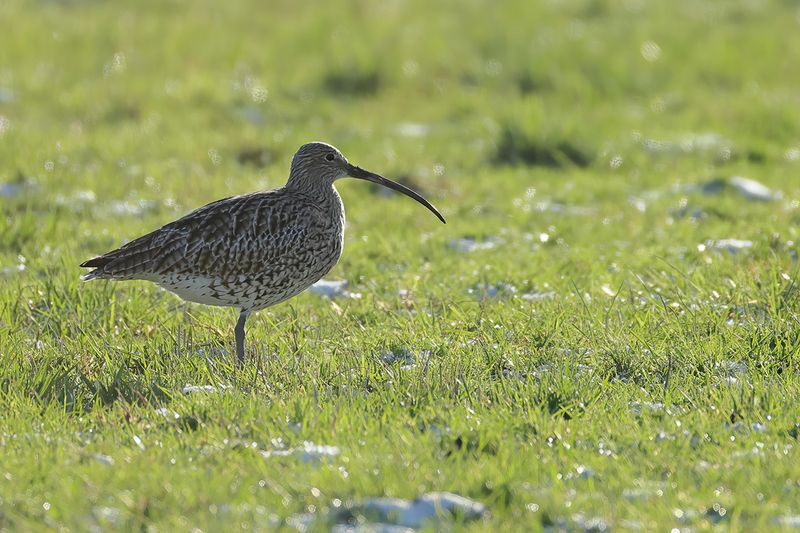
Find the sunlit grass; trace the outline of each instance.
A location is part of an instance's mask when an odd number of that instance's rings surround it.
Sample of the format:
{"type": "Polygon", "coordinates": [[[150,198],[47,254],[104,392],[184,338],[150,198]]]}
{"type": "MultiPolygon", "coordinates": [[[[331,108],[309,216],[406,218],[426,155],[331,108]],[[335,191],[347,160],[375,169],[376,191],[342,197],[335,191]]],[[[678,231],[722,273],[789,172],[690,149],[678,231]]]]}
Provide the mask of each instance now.
{"type": "Polygon", "coordinates": [[[715,524],[752,531],[796,524],[800,499],[797,260],[800,135],[797,100],[798,10],[788,2],[710,2],[465,2],[442,8],[425,2],[377,3],[125,2],[11,0],[0,3],[1,20],[13,20],[0,45],[0,472],[0,530],[136,529],[268,530],[291,526],[301,513],[311,513],[324,530],[342,505],[381,495],[409,499],[434,491],[453,492],[487,504],[490,515],[464,529],[710,529],[715,524]],[[304,141],[334,142],[354,163],[412,184],[445,213],[446,227],[416,203],[354,181],[338,184],[349,216],[344,255],[329,277],[347,280],[356,298],[304,295],[250,318],[246,368],[232,366],[234,311],[186,304],[149,283],[81,283],[79,263],[220,197],[283,185],[292,153],[304,141]],[[318,462],[261,454],[306,442],[339,447],[340,455],[318,462]],[[738,174],[759,181],[777,194],[773,202],[752,201],[725,182],[738,174]],[[738,251],[714,244],[725,238],[752,242],[738,251]],[[186,385],[213,385],[215,392],[183,394],[186,385]]]}

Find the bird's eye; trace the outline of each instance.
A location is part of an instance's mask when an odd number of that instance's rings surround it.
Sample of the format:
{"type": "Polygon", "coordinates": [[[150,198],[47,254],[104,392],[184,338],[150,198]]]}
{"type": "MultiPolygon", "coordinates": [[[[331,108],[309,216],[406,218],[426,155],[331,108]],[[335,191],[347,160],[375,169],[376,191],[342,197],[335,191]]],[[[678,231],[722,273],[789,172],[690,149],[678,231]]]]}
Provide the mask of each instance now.
{"type": "Polygon", "coordinates": [[[326,153],[325,159],[328,161],[332,161],[335,159],[335,155],[332,153],[328,153],[327,155],[326,153]]]}

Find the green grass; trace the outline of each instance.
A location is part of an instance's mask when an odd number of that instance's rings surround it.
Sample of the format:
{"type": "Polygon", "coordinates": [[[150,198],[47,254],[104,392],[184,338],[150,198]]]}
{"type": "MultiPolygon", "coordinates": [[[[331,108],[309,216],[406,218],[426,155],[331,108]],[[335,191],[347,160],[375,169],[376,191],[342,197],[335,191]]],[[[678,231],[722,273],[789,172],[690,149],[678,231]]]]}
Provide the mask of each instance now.
{"type": "Polygon", "coordinates": [[[789,1],[677,1],[445,2],[279,2],[7,0],[0,3],[0,186],[0,458],[0,530],[290,530],[298,514],[312,513],[323,531],[336,507],[377,495],[411,499],[431,491],[452,491],[486,504],[491,516],[455,527],[476,530],[567,530],[780,529],[800,513],[797,244],[800,219],[800,69],[800,11],[789,1]],[[349,220],[344,255],[329,278],[346,279],[361,298],[328,300],[309,293],[250,318],[247,367],[232,367],[234,312],[188,304],[146,282],[82,284],[77,264],[220,197],[283,185],[292,153],[303,141],[331,141],[360,166],[413,183],[447,216],[446,227],[408,198],[379,194],[364,183],[340,182],[349,220]],[[783,195],[773,202],[751,202],[730,188],[706,194],[693,186],[738,175],[757,180],[783,195]],[[340,455],[318,463],[260,453],[299,446],[305,441],[339,447],[340,455]],[[708,240],[749,239],[753,246],[735,253],[713,250],[708,240]],[[388,351],[415,353],[414,367],[384,360],[388,351]],[[491,244],[469,253],[452,246],[461,237],[491,244]],[[221,392],[182,395],[184,385],[216,385],[221,392]]]}

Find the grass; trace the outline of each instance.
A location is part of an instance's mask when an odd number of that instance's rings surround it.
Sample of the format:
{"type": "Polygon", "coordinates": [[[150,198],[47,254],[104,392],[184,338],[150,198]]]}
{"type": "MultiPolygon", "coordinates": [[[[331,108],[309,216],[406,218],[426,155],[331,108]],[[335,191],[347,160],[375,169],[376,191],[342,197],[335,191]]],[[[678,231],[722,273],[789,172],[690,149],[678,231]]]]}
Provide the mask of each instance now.
{"type": "Polygon", "coordinates": [[[797,99],[800,13],[792,2],[704,1],[650,2],[570,1],[543,3],[320,2],[310,6],[286,2],[119,2],[7,0],[0,5],[0,18],[11,22],[0,47],[0,482],[1,530],[292,530],[303,512],[318,517],[312,528],[326,529],[337,508],[377,495],[411,499],[431,491],[451,491],[486,504],[491,514],[479,521],[457,520],[457,529],[543,530],[789,529],[800,512],[797,244],[800,215],[800,107],[797,99]],[[412,183],[446,214],[446,227],[414,202],[349,181],[339,185],[349,214],[344,256],[329,278],[347,279],[360,298],[326,299],[307,293],[249,319],[247,368],[232,367],[234,312],[186,304],[146,282],[81,284],[77,264],[222,196],[282,185],[293,150],[312,138],[331,141],[359,165],[412,183]],[[773,202],[751,202],[731,188],[697,186],[741,174],[783,194],[773,202]],[[305,442],[339,447],[339,456],[310,462],[260,452],[299,447],[305,442]],[[749,239],[753,246],[734,252],[714,249],[713,240],[749,239]],[[182,394],[185,385],[214,385],[218,392],[182,394]]]}

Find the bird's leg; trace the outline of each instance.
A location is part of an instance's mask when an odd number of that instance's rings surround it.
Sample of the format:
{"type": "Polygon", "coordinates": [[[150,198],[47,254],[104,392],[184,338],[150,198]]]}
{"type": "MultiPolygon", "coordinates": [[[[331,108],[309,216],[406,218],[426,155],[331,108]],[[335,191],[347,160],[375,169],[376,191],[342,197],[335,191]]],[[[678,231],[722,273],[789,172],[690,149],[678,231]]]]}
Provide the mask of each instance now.
{"type": "Polygon", "coordinates": [[[249,312],[241,311],[235,329],[235,338],[238,364],[243,365],[245,357],[244,347],[245,333],[245,323],[249,315],[249,312]]]}

